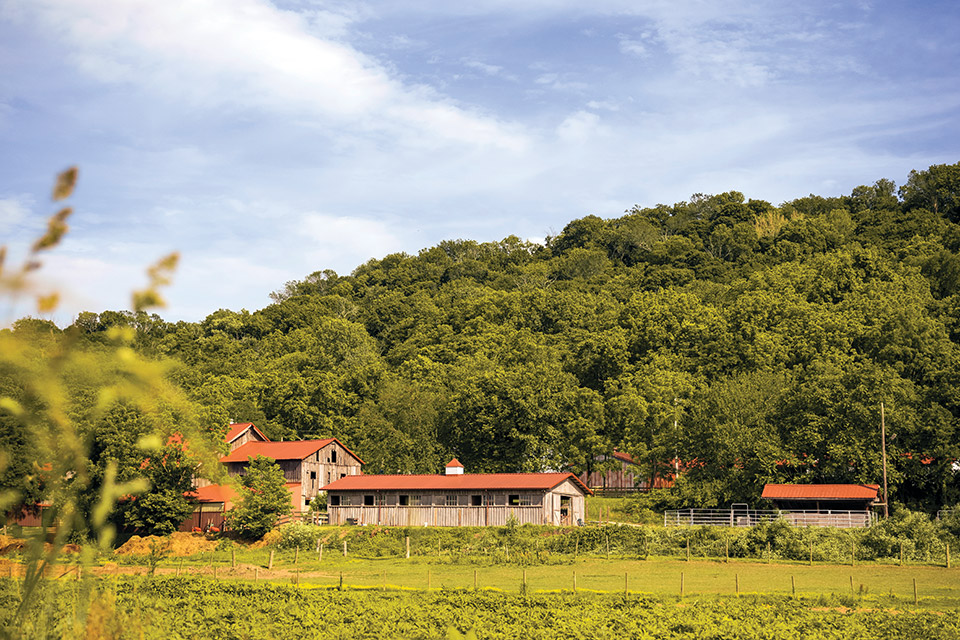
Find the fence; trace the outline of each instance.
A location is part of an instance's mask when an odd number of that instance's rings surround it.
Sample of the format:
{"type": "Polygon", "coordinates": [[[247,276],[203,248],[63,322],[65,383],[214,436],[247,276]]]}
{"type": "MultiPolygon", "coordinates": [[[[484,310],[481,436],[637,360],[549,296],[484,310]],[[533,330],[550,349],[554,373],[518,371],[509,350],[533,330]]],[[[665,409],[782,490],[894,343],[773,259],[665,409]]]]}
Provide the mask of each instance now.
{"type": "Polygon", "coordinates": [[[778,511],[747,509],[737,509],[689,509],[665,511],[664,516],[664,526],[683,526],[704,525],[738,527],[750,527],[766,522],[782,519],[794,526],[817,526],[841,528],[869,527],[877,516],[870,511],[843,511],[837,510],[815,511],[778,511]]]}

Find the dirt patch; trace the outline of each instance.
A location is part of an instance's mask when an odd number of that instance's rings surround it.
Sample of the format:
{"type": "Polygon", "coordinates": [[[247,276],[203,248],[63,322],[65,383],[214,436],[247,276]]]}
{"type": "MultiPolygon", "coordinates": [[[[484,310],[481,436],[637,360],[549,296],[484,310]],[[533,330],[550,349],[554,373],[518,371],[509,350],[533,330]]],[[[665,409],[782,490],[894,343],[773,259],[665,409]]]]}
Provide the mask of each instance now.
{"type": "Polygon", "coordinates": [[[150,555],[152,545],[158,545],[167,551],[168,555],[177,556],[189,556],[197,553],[214,550],[219,540],[207,538],[204,534],[185,532],[177,532],[168,537],[156,536],[141,537],[136,535],[132,537],[114,552],[119,555],[150,555]]]}
{"type": "MultiPolygon", "coordinates": [[[[27,541],[22,539],[11,537],[13,536],[0,535],[0,555],[5,555],[24,550],[27,546],[27,541]]],[[[66,544],[61,549],[61,553],[67,554],[72,553],[80,553],[81,547],[75,544],[66,544]]],[[[44,543],[44,553],[49,553],[53,547],[48,543],[44,543]]]]}

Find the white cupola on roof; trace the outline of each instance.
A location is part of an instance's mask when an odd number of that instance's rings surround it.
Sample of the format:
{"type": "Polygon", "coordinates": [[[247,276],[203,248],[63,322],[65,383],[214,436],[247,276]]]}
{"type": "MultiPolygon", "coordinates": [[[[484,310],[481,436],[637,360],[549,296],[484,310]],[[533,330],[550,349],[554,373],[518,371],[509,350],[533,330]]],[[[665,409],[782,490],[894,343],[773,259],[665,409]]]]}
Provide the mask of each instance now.
{"type": "Polygon", "coordinates": [[[455,457],[445,466],[445,475],[462,475],[464,472],[464,467],[455,457]]]}

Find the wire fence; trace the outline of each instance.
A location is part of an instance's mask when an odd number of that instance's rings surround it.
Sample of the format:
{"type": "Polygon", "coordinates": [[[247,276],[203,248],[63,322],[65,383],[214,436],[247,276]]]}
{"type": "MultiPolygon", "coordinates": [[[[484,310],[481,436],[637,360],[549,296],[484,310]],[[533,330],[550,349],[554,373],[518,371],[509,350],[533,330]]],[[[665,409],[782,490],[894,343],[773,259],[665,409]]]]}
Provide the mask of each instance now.
{"type": "Polygon", "coordinates": [[[664,512],[664,526],[685,526],[704,525],[738,527],[751,527],[762,523],[783,520],[794,526],[816,526],[842,528],[870,527],[877,515],[868,511],[824,510],[794,511],[760,510],[746,508],[724,509],[692,509],[672,510],[664,512]]]}

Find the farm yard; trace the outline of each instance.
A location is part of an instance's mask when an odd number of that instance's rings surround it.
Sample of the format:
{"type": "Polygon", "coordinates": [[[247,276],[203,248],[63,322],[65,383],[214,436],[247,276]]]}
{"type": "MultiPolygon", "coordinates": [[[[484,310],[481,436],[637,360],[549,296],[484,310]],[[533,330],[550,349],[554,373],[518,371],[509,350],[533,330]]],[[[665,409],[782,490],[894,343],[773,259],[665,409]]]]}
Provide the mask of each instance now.
{"type": "MultiPolygon", "coordinates": [[[[182,532],[166,538],[134,538],[85,566],[76,552],[62,555],[58,566],[49,568],[42,604],[46,612],[73,611],[83,598],[93,599],[86,625],[114,625],[100,634],[109,637],[175,637],[256,638],[311,633],[343,638],[443,638],[473,630],[478,638],[540,637],[775,638],[956,638],[960,630],[960,572],[946,554],[909,539],[904,557],[879,554],[868,530],[856,532],[762,526],[741,532],[714,527],[673,528],[617,525],[562,528],[524,526],[462,529],[284,526],[254,545],[182,532]],[[803,547],[804,536],[814,541],[814,560],[789,556],[803,547]],[[851,540],[855,556],[842,555],[851,540]]],[[[21,551],[4,538],[5,555],[0,564],[3,601],[16,603],[21,551]]],[[[63,629],[46,629],[45,633],[56,638],[63,629]]]]}

